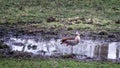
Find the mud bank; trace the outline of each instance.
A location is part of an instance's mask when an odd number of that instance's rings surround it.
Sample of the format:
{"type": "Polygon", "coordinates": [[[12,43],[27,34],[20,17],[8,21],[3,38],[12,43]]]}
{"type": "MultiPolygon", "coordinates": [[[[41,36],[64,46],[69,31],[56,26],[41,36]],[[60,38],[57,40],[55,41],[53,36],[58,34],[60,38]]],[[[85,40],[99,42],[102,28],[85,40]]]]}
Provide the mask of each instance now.
{"type": "Polygon", "coordinates": [[[60,38],[64,37],[75,36],[75,32],[77,31],[79,32],[82,39],[86,39],[89,40],[87,39],[97,40],[101,40],[109,42],[115,42],[120,41],[120,32],[109,32],[104,30],[96,31],[91,31],[87,30],[89,31],[85,30],[87,31],[81,30],[75,30],[77,29],[73,30],[66,30],[66,28],[54,28],[50,29],[38,28],[30,26],[24,27],[22,27],[22,25],[9,26],[1,25],[0,30],[0,37],[11,36],[17,36],[15,37],[22,35],[35,35],[33,36],[40,34],[44,37],[47,38],[60,38]]]}

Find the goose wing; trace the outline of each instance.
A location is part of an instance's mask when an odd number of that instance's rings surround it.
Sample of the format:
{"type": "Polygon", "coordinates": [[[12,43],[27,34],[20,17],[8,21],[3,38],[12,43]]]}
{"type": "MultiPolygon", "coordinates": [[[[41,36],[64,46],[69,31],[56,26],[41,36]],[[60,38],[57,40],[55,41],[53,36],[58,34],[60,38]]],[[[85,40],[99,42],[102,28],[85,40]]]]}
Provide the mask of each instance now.
{"type": "Polygon", "coordinates": [[[76,38],[72,37],[67,37],[69,38],[64,38],[61,40],[61,44],[66,42],[68,40],[74,40],[76,38]]]}
{"type": "Polygon", "coordinates": [[[72,45],[72,46],[77,44],[77,41],[75,40],[66,40],[65,43],[69,44],[67,45],[72,45]]]}

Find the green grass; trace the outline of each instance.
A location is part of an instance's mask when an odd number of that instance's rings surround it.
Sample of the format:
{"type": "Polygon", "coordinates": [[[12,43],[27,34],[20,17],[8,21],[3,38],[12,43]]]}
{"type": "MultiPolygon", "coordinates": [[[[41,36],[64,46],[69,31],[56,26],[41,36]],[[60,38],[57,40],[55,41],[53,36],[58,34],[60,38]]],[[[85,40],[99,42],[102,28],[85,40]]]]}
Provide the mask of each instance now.
{"type": "Polygon", "coordinates": [[[85,62],[79,61],[68,59],[51,59],[53,58],[47,59],[13,59],[7,58],[4,58],[0,59],[0,68],[119,68],[120,66],[119,64],[117,64],[109,62],[85,62]]]}
{"type": "Polygon", "coordinates": [[[85,0],[70,0],[72,1],[66,0],[54,0],[56,1],[52,0],[0,0],[0,7],[1,5],[0,10],[1,8],[0,13],[0,22],[3,23],[7,22],[14,23],[21,21],[29,22],[32,21],[38,21],[43,20],[50,16],[54,16],[58,18],[65,18],[77,16],[89,17],[93,16],[91,17],[99,17],[106,18],[114,20],[116,20],[120,18],[120,4],[119,6],[120,1],[118,0],[89,0],[91,1],[85,0]]]}
{"type": "Polygon", "coordinates": [[[51,23],[47,23],[46,20],[48,17],[52,16],[59,19],[64,18],[72,18],[77,16],[81,17],[90,18],[97,18],[101,20],[102,22],[99,24],[103,26],[97,26],[93,24],[86,24],[82,23],[79,24],[67,25],[66,29],[71,30],[77,29],[84,30],[90,30],[95,31],[101,29],[109,31],[119,31],[120,29],[120,25],[118,24],[116,24],[113,22],[120,19],[120,0],[0,0],[0,24],[6,23],[11,25],[15,23],[18,24],[22,23],[26,24],[30,22],[34,22],[33,23],[32,25],[36,25],[35,26],[47,28],[48,27],[50,28],[54,26],[54,24],[56,28],[63,27],[64,24],[62,24],[58,22],[51,23]],[[109,24],[107,24],[109,20],[112,22],[109,24]],[[35,24],[33,24],[37,22],[39,23],[35,24]],[[113,26],[113,28],[110,27],[113,26]]]}

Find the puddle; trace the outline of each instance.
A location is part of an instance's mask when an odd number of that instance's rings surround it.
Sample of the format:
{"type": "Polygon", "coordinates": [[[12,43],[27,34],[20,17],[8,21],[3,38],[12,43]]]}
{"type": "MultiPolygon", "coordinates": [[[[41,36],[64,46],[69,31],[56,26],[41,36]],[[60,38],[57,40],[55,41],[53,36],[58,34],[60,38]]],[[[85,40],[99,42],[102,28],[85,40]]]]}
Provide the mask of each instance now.
{"type": "MultiPolygon", "coordinates": [[[[62,55],[71,54],[71,46],[65,46],[64,44],[60,44],[60,40],[62,39],[56,39],[52,38],[48,40],[46,40],[41,36],[28,36],[12,37],[13,36],[2,39],[5,41],[4,43],[10,46],[11,46],[12,50],[18,51],[31,52],[36,55],[40,55],[38,54],[43,55],[49,56],[62,55]]],[[[80,56],[84,56],[81,58],[86,57],[94,58],[103,59],[115,59],[120,58],[120,42],[106,42],[102,41],[88,40],[84,40],[82,39],[79,44],[73,47],[73,54],[79,55],[80,56]]]]}

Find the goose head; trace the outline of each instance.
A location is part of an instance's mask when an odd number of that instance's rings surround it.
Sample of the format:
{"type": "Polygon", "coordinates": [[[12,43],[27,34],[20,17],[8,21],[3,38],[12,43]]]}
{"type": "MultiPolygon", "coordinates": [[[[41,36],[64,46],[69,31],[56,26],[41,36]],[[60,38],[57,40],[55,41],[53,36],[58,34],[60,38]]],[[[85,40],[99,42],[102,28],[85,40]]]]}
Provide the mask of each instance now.
{"type": "Polygon", "coordinates": [[[76,32],[76,36],[75,39],[79,44],[80,40],[80,36],[79,32],[76,32]]]}
{"type": "Polygon", "coordinates": [[[76,35],[79,36],[80,36],[79,32],[77,30],[76,35]]]}

